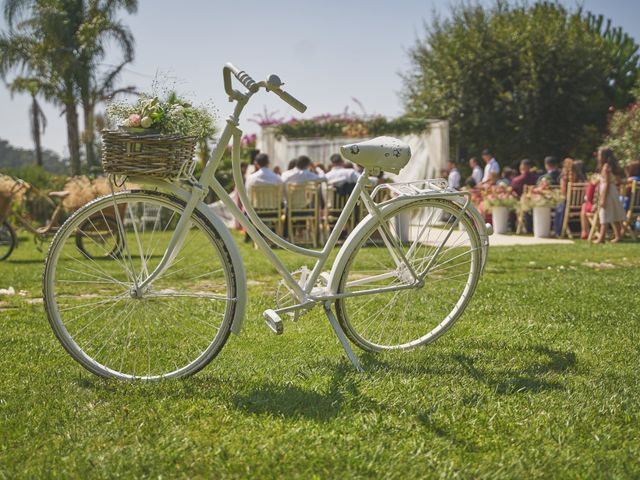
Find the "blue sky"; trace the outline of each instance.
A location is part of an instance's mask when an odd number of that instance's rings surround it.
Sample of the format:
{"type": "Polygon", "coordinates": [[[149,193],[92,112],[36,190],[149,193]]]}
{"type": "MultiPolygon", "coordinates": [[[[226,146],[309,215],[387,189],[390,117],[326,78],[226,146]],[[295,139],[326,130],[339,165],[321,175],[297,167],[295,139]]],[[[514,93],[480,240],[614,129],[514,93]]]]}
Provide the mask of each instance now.
{"type": "MultiPolygon", "coordinates": [[[[286,83],[286,88],[310,107],[305,116],[342,112],[346,107],[359,112],[353,98],[357,98],[368,112],[394,116],[403,112],[398,93],[403,85],[398,72],[406,71],[409,65],[406,51],[422,33],[424,20],[429,21],[435,12],[446,16],[451,2],[447,0],[402,0],[392,1],[366,0],[280,1],[276,0],[211,2],[206,0],[140,0],[139,13],[125,19],[136,37],[136,59],[122,77],[122,84],[135,85],[141,90],[148,90],[157,71],[174,78],[178,90],[199,101],[213,101],[217,106],[220,126],[229,112],[229,105],[223,92],[221,70],[225,62],[231,61],[261,80],[271,73],[278,73],[286,83]]],[[[22,96],[10,97],[4,86],[0,86],[0,137],[20,146],[31,147],[28,119],[29,98],[22,96]]],[[[606,15],[640,42],[640,0],[586,0],[580,3],[588,10],[606,15]]],[[[257,130],[257,126],[248,120],[265,109],[278,112],[278,116],[288,118],[298,114],[271,94],[254,97],[240,126],[249,132],[257,130]]],[[[66,155],[66,136],[64,122],[55,108],[46,106],[49,125],[43,139],[45,147],[66,155]]],[[[564,1],[565,6],[573,6],[579,3],[564,1]]]]}

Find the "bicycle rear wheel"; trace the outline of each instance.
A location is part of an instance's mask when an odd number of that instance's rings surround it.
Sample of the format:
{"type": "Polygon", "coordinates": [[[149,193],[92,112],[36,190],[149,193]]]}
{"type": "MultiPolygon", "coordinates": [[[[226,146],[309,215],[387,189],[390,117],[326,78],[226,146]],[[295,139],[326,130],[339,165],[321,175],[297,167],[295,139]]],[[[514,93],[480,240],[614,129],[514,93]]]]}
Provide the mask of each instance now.
{"type": "Polygon", "coordinates": [[[155,192],[133,191],[100,198],[75,212],[56,234],[48,252],[43,279],[43,291],[48,319],[58,339],[71,356],[87,369],[100,376],[147,380],[181,377],[195,373],[208,364],[223,347],[228,337],[235,311],[236,287],[235,275],[228,251],[221,237],[205,216],[196,210],[190,218],[190,224],[181,247],[170,264],[145,291],[135,289],[158,265],[174,232],[177,222],[184,213],[184,203],[177,198],[155,192]],[[109,221],[110,215],[116,215],[115,226],[109,221]]]}
{"type": "Polygon", "coordinates": [[[93,259],[100,258],[108,258],[117,259],[121,254],[124,247],[116,219],[108,215],[102,211],[92,217],[86,219],[84,223],[78,228],[75,235],[77,248],[85,255],[89,258],[93,259]]]}
{"type": "Polygon", "coordinates": [[[7,259],[11,254],[17,243],[17,238],[15,232],[8,222],[5,219],[0,225],[0,261],[7,259]]]}
{"type": "Polygon", "coordinates": [[[425,199],[387,210],[383,222],[371,221],[370,225],[351,247],[336,293],[352,295],[339,298],[336,302],[337,317],[347,336],[357,345],[366,351],[406,350],[432,342],[450,328],[464,311],[476,287],[481,271],[480,239],[472,220],[450,201],[425,199]]]}

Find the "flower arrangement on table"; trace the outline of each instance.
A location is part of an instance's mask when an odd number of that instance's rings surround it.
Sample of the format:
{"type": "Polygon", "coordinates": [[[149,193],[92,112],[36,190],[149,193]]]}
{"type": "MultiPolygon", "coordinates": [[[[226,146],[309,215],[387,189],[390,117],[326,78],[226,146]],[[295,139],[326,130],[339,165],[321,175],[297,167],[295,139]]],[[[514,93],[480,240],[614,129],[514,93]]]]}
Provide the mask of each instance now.
{"type": "Polygon", "coordinates": [[[194,156],[196,143],[212,137],[215,132],[214,116],[207,106],[195,106],[178,96],[172,91],[164,98],[154,95],[141,95],[134,104],[123,102],[110,102],[107,107],[107,123],[110,129],[102,132],[103,144],[102,164],[106,173],[121,176],[145,176],[170,179],[182,178],[192,176],[195,166],[194,156]]]}
{"type": "Polygon", "coordinates": [[[554,208],[560,204],[563,200],[559,188],[555,188],[551,186],[546,178],[543,178],[538,185],[537,185],[527,193],[523,195],[521,200],[522,204],[522,207],[526,212],[538,207],[554,208]]]}
{"type": "Polygon", "coordinates": [[[491,211],[493,208],[498,207],[514,208],[518,204],[518,200],[510,186],[503,184],[498,184],[490,187],[483,193],[484,201],[484,206],[487,211],[491,211]]]}

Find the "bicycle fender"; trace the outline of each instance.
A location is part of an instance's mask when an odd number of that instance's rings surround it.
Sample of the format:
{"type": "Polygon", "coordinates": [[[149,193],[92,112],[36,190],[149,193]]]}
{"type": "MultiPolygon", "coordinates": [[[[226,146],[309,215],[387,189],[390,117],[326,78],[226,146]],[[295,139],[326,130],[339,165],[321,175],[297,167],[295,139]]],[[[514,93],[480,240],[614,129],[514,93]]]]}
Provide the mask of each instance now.
{"type": "Polygon", "coordinates": [[[196,208],[199,211],[209,220],[222,239],[228,251],[236,277],[236,306],[232,323],[231,330],[235,335],[239,335],[242,327],[246,308],[247,298],[247,291],[246,274],[240,252],[228,229],[221,219],[215,215],[209,207],[202,201],[196,208]]]}

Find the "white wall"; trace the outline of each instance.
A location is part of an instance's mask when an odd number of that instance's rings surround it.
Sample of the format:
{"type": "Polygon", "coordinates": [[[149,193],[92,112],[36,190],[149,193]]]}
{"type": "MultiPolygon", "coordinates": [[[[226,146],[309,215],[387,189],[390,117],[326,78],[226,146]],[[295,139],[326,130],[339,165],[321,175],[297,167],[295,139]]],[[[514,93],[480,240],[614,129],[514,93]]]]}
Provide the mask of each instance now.
{"type": "MultiPolygon", "coordinates": [[[[421,134],[413,134],[398,137],[404,142],[410,145],[412,153],[412,158],[405,168],[396,176],[390,174],[384,175],[393,178],[397,181],[408,181],[439,177],[441,168],[446,168],[449,157],[449,127],[447,121],[435,120],[430,123],[429,129],[421,134]]],[[[333,154],[339,152],[339,146],[369,139],[340,138],[328,139],[322,138],[289,140],[283,137],[277,140],[272,129],[267,127],[258,135],[257,147],[262,152],[268,154],[271,160],[272,166],[279,166],[284,172],[290,160],[301,155],[308,155],[313,162],[329,163],[329,157],[333,154]]]]}

